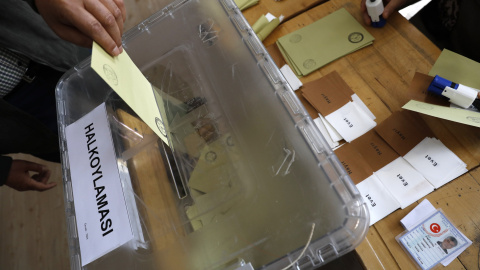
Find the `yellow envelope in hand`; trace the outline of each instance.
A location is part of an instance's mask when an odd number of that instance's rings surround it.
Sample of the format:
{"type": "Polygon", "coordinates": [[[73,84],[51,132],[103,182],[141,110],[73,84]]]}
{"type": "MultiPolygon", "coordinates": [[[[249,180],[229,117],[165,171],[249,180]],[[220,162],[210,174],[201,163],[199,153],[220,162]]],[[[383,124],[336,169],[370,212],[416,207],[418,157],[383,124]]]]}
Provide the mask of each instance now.
{"type": "Polygon", "coordinates": [[[164,111],[163,102],[157,102],[152,86],[130,58],[125,51],[116,57],[113,57],[106,53],[98,44],[94,42],[92,49],[91,66],[98,75],[126,102],[149,127],[168,145],[169,144],[166,135],[166,129],[160,111],[164,111]]]}

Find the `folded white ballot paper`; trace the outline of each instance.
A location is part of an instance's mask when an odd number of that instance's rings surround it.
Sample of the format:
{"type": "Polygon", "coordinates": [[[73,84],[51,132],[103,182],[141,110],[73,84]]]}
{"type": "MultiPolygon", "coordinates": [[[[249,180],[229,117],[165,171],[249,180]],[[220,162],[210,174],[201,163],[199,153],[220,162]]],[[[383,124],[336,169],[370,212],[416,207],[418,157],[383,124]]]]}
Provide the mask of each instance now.
{"type": "Polygon", "coordinates": [[[353,94],[351,97],[353,102],[359,106],[372,120],[375,120],[376,118],[374,114],[370,111],[366,105],[360,98],[357,94],[353,94]]]}
{"type": "Polygon", "coordinates": [[[324,117],[346,141],[350,142],[364,134],[376,126],[376,122],[366,113],[362,107],[355,102],[350,101],[339,109],[334,112],[324,117]]]}
{"type": "Polygon", "coordinates": [[[384,185],[385,187],[399,203],[401,208],[403,209],[434,190],[434,187],[416,170],[402,157],[399,157],[381,169],[374,173],[384,185]]]}
{"type": "MultiPolygon", "coordinates": [[[[433,206],[427,199],[425,199],[400,221],[402,225],[407,231],[411,231],[418,224],[423,220],[424,220],[437,210],[433,206]]],[[[442,265],[446,266],[449,264],[457,257],[467,248],[473,243],[462,233],[458,231],[461,235],[467,241],[467,245],[460,248],[441,261],[442,265]]]]}
{"type": "Polygon", "coordinates": [[[283,74],[285,78],[292,88],[292,90],[296,91],[297,90],[303,85],[302,83],[294,73],[291,68],[287,65],[284,65],[284,66],[280,68],[281,73],[283,74]]]}
{"type": "Polygon", "coordinates": [[[319,118],[327,130],[327,134],[330,138],[332,141],[337,142],[337,143],[343,139],[343,138],[328,121],[319,113],[319,118]]]}
{"type": "Polygon", "coordinates": [[[434,138],[428,138],[428,137],[423,140],[405,155],[404,158],[417,170],[436,188],[438,188],[468,171],[465,163],[439,140],[434,138]]]}
{"type": "Polygon", "coordinates": [[[331,148],[333,149],[339,146],[339,142],[337,141],[333,141],[324,123],[319,116],[318,118],[317,118],[313,120],[316,125],[323,136],[330,147],[331,148]]]}
{"type": "Polygon", "coordinates": [[[370,216],[370,225],[374,224],[388,215],[400,207],[399,203],[390,193],[385,187],[375,174],[366,179],[356,185],[361,195],[366,203],[369,210],[370,216]]]}

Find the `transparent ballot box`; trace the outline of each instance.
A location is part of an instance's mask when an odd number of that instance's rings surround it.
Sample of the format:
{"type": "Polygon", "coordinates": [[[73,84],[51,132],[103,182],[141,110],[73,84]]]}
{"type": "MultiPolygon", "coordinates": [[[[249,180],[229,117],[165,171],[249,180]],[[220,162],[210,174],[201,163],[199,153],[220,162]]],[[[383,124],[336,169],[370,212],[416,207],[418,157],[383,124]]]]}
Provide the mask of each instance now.
{"type": "MultiPolygon", "coordinates": [[[[291,265],[297,269],[313,269],[352,250],[364,239],[369,223],[369,213],[359,193],[282,75],[232,0],[190,1],[183,0],[174,2],[125,34],[122,41],[125,50],[150,83],[162,118],[158,127],[166,134],[167,142],[163,142],[111,88],[93,70],[88,59],[64,75],[56,88],[68,235],[72,269],[281,269],[291,265]],[[95,209],[91,210],[90,218],[103,222],[110,218],[115,226],[121,225],[131,236],[123,243],[99,253],[101,245],[85,246],[87,226],[79,215],[80,208],[88,208],[88,201],[76,187],[82,181],[92,182],[91,176],[83,180],[75,171],[79,164],[71,153],[77,144],[93,141],[86,132],[75,139],[67,135],[68,130],[101,105],[105,107],[107,135],[97,134],[95,139],[107,139],[113,150],[111,158],[102,158],[102,170],[111,163],[121,195],[121,203],[113,203],[112,194],[100,199],[103,190],[93,183],[91,189],[97,192],[95,209]],[[121,224],[104,209],[112,210],[125,207],[128,219],[121,224]],[[90,262],[85,260],[87,253],[95,254],[90,262]]],[[[91,158],[91,168],[100,164],[91,158]]],[[[99,241],[116,242],[105,237],[99,241]]]]}

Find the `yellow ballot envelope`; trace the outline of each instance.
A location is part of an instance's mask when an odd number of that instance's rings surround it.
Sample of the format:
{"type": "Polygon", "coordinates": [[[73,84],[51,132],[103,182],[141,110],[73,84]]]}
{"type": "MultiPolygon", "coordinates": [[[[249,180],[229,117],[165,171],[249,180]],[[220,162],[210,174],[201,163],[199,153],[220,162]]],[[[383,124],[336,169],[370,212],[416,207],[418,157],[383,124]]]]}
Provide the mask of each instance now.
{"type": "Polygon", "coordinates": [[[168,140],[166,136],[166,129],[160,112],[163,108],[163,101],[157,102],[152,86],[138,68],[133,62],[125,51],[116,57],[113,57],[106,53],[95,41],[92,48],[91,66],[97,73],[138,115],[168,146],[168,140]]]}
{"type": "Polygon", "coordinates": [[[329,63],[345,55],[372,44],[374,38],[357,20],[343,8],[309,25],[282,37],[276,42],[285,59],[298,76],[304,76],[329,63]]]}

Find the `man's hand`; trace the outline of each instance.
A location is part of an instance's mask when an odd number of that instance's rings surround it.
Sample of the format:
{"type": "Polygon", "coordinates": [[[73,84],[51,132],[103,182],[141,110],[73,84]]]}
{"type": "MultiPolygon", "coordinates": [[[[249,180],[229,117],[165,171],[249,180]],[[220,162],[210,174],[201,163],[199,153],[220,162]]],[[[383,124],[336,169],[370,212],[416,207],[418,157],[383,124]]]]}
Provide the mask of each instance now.
{"type": "Polygon", "coordinates": [[[51,172],[48,168],[40,164],[35,163],[23,160],[13,160],[10,171],[5,184],[10,187],[18,191],[25,191],[29,190],[44,191],[52,188],[56,186],[56,183],[52,182],[48,183],[49,177],[50,179],[51,172]],[[36,173],[30,176],[30,172],[36,173]]]}
{"type": "Polygon", "coordinates": [[[126,18],[126,11],[124,5],[123,0],[35,0],[36,6],[39,12],[50,27],[58,36],[65,40],[84,47],[91,47],[93,41],[95,41],[104,48],[106,52],[113,56],[120,54],[123,50],[122,48],[121,37],[123,33],[123,24],[126,18]]]}
{"type": "MultiPolygon", "coordinates": [[[[402,8],[406,5],[410,3],[417,2],[414,0],[383,0],[384,4],[384,10],[382,14],[382,16],[385,20],[394,12],[402,8]]],[[[366,1],[370,1],[368,0],[361,0],[361,10],[365,24],[370,25],[371,23],[371,19],[368,14],[367,12],[366,5],[366,1]]]]}

